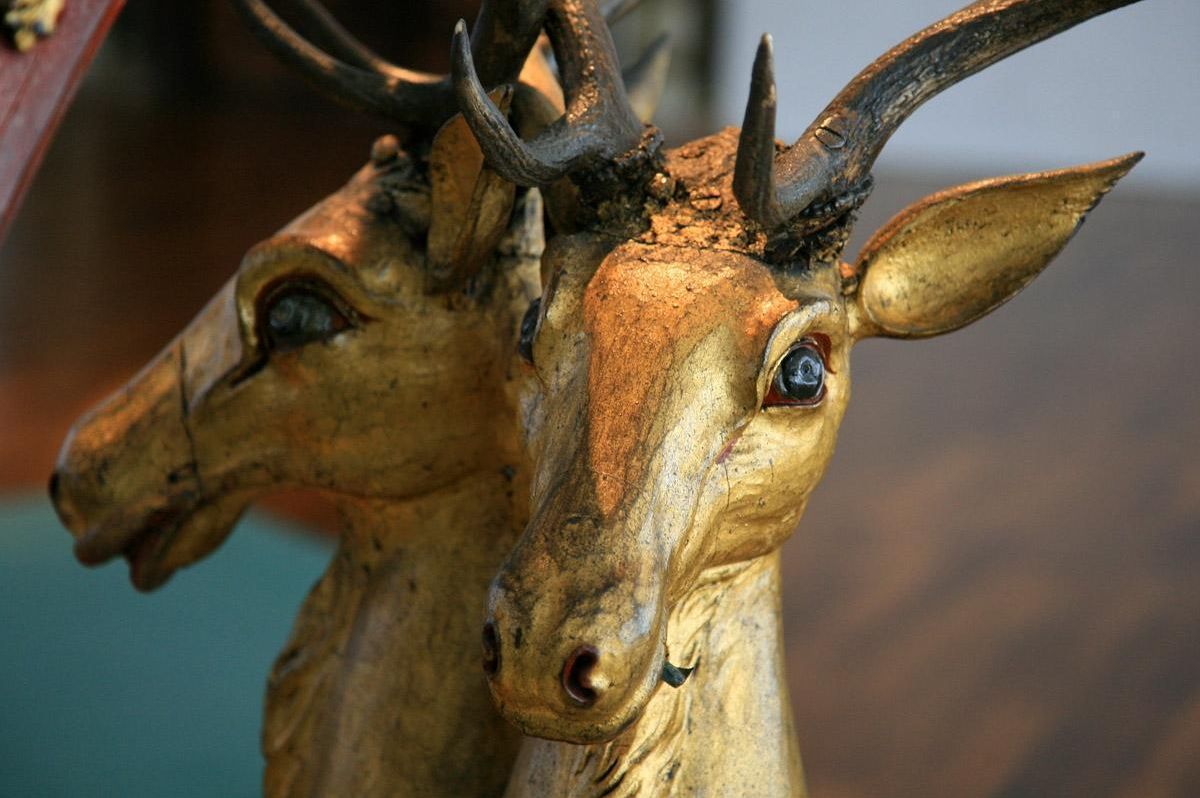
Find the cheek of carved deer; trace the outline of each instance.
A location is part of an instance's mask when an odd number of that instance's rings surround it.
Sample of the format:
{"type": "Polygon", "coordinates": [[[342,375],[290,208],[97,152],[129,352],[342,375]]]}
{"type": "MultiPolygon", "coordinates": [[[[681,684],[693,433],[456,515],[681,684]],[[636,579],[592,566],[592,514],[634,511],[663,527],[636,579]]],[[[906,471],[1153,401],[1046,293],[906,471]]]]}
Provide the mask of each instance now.
{"type": "Polygon", "coordinates": [[[850,392],[848,346],[834,351],[833,364],[837,372],[827,372],[824,399],[813,408],[778,407],[761,410],[734,442],[725,458],[714,466],[707,478],[694,527],[713,530],[703,567],[714,567],[747,561],[775,551],[792,535],[803,515],[810,495],[820,482],[831,459],[850,392]]]}

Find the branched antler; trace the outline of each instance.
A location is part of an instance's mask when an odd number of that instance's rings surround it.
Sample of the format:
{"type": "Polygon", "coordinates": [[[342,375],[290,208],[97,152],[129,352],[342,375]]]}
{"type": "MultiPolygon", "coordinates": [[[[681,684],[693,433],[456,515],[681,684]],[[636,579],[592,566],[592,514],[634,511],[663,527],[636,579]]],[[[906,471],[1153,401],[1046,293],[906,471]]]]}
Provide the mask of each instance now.
{"type": "Polygon", "coordinates": [[[544,23],[557,57],[566,100],[565,116],[529,143],[522,141],[487,95],[481,72],[476,71],[474,48],[462,22],[456,27],[452,48],[452,73],[455,89],[462,112],[475,133],[490,166],[509,181],[526,186],[547,185],[589,162],[610,162],[638,147],[644,129],[626,94],[610,33],[594,2],[586,0],[551,0],[544,23]]]}
{"type": "MultiPolygon", "coordinates": [[[[449,77],[405,69],[382,59],[348,33],[316,0],[299,0],[297,6],[307,22],[324,37],[330,52],[324,51],[302,37],[261,0],[233,0],[253,31],[279,58],[305,76],[316,88],[353,109],[378,113],[416,128],[435,128],[458,111],[449,77]]],[[[474,33],[481,82],[492,87],[515,80],[541,26],[547,0],[486,0],[478,13],[474,33]]]]}
{"type": "Polygon", "coordinates": [[[856,194],[868,179],[870,169],[890,136],[922,103],[948,87],[1003,58],[1099,14],[1129,4],[1137,0],[981,0],[932,25],[887,52],[853,79],[782,156],[774,156],[776,96],[770,37],[764,37],[758,49],[737,157],[735,193],[744,213],[769,229],[779,228],[799,218],[836,215],[846,207],[840,196],[856,194]]]}

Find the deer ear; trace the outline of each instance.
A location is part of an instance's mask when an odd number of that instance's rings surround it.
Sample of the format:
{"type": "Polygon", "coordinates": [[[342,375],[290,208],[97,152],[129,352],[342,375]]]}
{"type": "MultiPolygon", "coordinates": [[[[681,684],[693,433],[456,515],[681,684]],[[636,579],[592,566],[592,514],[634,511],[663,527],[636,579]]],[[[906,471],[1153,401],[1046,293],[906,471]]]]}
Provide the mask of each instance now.
{"type": "MultiPolygon", "coordinates": [[[[429,157],[429,169],[431,185],[431,218],[427,242],[428,273],[435,290],[447,289],[476,273],[488,259],[507,227],[515,196],[515,186],[484,166],[482,153],[472,132],[461,115],[456,115],[441,128],[433,140],[429,157]]],[[[499,89],[503,94],[492,99],[506,112],[512,93],[499,89]]]]}
{"type": "Polygon", "coordinates": [[[1056,171],[997,178],[947,189],[909,206],[878,231],[864,247],[853,269],[859,280],[854,318],[854,338],[881,336],[907,338],[932,336],[962,328],[1005,302],[1027,285],[1067,243],[1087,214],[1112,187],[1141,159],[1143,153],[1135,153],[1110,160],[1056,171]]]}

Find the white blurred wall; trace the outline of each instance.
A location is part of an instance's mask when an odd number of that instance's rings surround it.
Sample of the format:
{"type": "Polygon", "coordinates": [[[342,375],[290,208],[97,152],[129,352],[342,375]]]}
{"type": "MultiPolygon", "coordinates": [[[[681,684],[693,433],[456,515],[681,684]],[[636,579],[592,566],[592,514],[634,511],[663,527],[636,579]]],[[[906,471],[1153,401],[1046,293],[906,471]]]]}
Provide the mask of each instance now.
{"type": "MultiPolygon", "coordinates": [[[[1148,155],[1129,180],[1148,188],[1187,191],[1200,189],[1200,0],[1148,0],[1101,16],[1004,60],[926,103],[895,135],[879,162],[879,168],[968,171],[982,176],[1010,171],[1029,171],[1095,160],[1142,148],[1148,155]]],[[[779,138],[793,140],[855,72],[905,37],[965,4],[960,0],[722,0],[718,34],[717,121],[721,124],[741,124],[754,52],[760,35],[768,31],[774,38],[779,94],[779,138]]]]}

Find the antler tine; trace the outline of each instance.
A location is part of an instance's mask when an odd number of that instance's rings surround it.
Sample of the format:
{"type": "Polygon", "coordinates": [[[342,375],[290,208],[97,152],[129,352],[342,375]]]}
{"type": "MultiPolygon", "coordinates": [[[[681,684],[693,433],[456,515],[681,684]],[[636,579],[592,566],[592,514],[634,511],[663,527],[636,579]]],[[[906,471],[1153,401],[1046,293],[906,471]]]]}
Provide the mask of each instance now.
{"type": "Polygon", "coordinates": [[[757,50],[752,72],[750,92],[738,145],[733,186],[735,196],[743,212],[766,227],[776,227],[788,221],[778,200],[775,184],[775,132],[777,99],[774,75],[772,37],[764,33],[757,50]]]}
{"type": "MultiPolygon", "coordinates": [[[[548,0],[484,0],[472,30],[472,38],[475,44],[472,54],[477,64],[482,82],[489,87],[515,81],[542,28],[548,0]]],[[[448,77],[446,83],[448,96],[453,94],[453,88],[448,77]]]]}
{"type": "Polygon", "coordinates": [[[787,151],[769,165],[763,160],[773,148],[775,92],[769,40],[760,46],[738,156],[736,183],[738,201],[745,213],[767,227],[777,227],[813,211],[814,204],[863,185],[876,158],[892,134],[922,103],[954,84],[997,61],[1090,18],[1138,0],[980,0],[921,31],[877,59],[846,86],[787,151]]]}
{"type": "MultiPolygon", "coordinates": [[[[352,66],[369,71],[384,73],[394,70],[396,66],[382,58],[346,30],[324,6],[314,0],[293,0],[292,4],[299,15],[303,17],[303,27],[317,32],[320,37],[319,41],[332,56],[352,66]]],[[[430,83],[438,78],[433,75],[425,75],[430,83]]]]}
{"type": "Polygon", "coordinates": [[[429,124],[431,119],[444,119],[453,112],[447,106],[445,91],[438,86],[438,76],[408,71],[395,67],[386,75],[374,70],[370,71],[343,63],[313,45],[302,37],[261,0],[234,0],[234,4],[258,38],[284,63],[295,69],[316,88],[337,101],[355,110],[376,112],[409,124],[429,124]]]}
{"type": "MultiPolygon", "coordinates": [[[[301,36],[261,0],[232,0],[254,33],[283,61],[301,73],[315,87],[337,101],[356,110],[373,111],[410,125],[426,128],[438,126],[457,111],[453,87],[448,77],[405,69],[382,59],[351,35],[315,0],[298,0],[297,7],[314,30],[318,31],[336,56],[331,56],[301,36]]],[[[515,80],[540,28],[547,0],[485,0],[477,17],[476,32],[483,80],[490,86],[515,80]]]]}
{"type": "Polygon", "coordinates": [[[642,126],[631,106],[622,81],[611,36],[593,0],[552,0],[544,23],[558,60],[566,101],[566,115],[531,142],[523,142],[488,97],[474,66],[464,22],[457,25],[452,44],[452,77],[461,110],[474,132],[489,165],[506,179],[525,186],[546,186],[590,160],[610,161],[630,151],[641,142],[642,126]]]}

